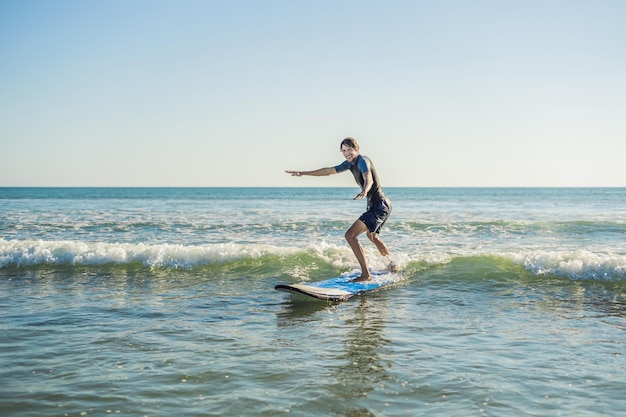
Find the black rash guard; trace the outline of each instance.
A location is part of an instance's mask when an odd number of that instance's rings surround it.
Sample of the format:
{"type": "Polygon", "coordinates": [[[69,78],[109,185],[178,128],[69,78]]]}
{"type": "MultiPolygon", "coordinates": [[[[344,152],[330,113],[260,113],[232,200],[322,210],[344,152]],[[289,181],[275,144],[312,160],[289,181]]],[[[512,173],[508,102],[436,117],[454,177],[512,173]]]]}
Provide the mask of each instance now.
{"type": "Polygon", "coordinates": [[[362,190],[365,182],[363,173],[370,171],[372,175],[373,183],[367,195],[368,209],[378,206],[387,200],[381,185],[374,165],[368,157],[359,154],[352,163],[346,160],[341,164],[335,167],[337,173],[343,172],[349,169],[352,173],[357,183],[362,190]]]}

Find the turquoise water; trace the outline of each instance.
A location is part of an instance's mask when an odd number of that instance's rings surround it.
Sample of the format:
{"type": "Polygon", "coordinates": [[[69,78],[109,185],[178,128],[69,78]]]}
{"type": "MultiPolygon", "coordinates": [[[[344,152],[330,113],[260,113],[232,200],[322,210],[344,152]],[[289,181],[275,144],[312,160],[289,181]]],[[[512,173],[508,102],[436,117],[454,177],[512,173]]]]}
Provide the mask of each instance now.
{"type": "MultiPolygon", "coordinates": [[[[402,280],[387,288],[338,304],[300,301],[273,289],[275,284],[320,280],[358,267],[342,235],[364,208],[352,188],[233,188],[199,189],[0,188],[0,414],[9,416],[78,415],[180,416],[245,415],[395,416],[418,415],[467,416],[619,416],[626,407],[626,189],[386,189],[395,209],[382,234],[402,270],[402,280]]],[[[369,242],[362,241],[374,269],[386,266],[369,242]]]]}

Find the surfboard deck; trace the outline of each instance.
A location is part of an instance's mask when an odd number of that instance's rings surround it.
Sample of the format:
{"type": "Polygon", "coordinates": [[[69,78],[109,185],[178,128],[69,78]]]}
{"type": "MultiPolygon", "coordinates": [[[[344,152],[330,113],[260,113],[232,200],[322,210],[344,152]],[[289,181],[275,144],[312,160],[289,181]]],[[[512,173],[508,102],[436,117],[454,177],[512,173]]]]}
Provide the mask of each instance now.
{"type": "Polygon", "coordinates": [[[341,276],[328,279],[321,281],[309,283],[285,284],[276,285],[274,289],[297,295],[303,295],[323,300],[336,301],[343,301],[363,293],[375,290],[391,283],[398,281],[400,277],[399,273],[394,273],[387,271],[370,272],[372,280],[364,282],[353,282],[352,280],[361,275],[359,270],[342,274],[341,276]]]}

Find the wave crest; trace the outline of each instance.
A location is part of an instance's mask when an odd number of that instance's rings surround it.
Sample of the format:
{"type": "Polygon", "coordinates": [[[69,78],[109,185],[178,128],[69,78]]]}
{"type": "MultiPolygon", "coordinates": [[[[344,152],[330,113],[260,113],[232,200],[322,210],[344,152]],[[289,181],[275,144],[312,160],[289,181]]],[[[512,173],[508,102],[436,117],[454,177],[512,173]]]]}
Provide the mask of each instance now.
{"type": "Polygon", "coordinates": [[[604,254],[599,254],[582,250],[571,252],[543,251],[521,255],[522,254],[511,254],[514,261],[520,264],[527,270],[535,275],[548,275],[580,280],[586,279],[606,281],[610,281],[626,279],[626,255],[604,254]]]}
{"type": "MultiPolygon", "coordinates": [[[[12,241],[0,240],[0,268],[11,266],[26,267],[30,266],[59,264],[92,266],[110,264],[115,264],[119,265],[137,263],[152,267],[160,267],[189,269],[198,266],[226,262],[244,257],[251,258],[257,258],[269,254],[277,254],[277,248],[264,245],[241,245],[229,243],[199,246],[189,246],[174,244],[163,244],[153,245],[143,244],[70,241],[48,241],[38,240],[12,241]]],[[[290,251],[285,249],[285,253],[290,251]]]]}
{"type": "MultiPolygon", "coordinates": [[[[264,270],[273,271],[277,274],[285,273],[296,278],[307,279],[314,270],[329,272],[343,271],[356,267],[356,261],[347,245],[338,246],[321,242],[309,247],[284,247],[261,244],[225,243],[200,245],[127,243],[84,242],[80,241],[0,240],[0,268],[18,267],[23,268],[57,265],[73,266],[128,265],[137,264],[152,268],[179,269],[188,270],[200,267],[224,264],[236,262],[244,268],[251,265],[249,261],[253,258],[255,267],[262,265],[264,270]]],[[[500,253],[451,253],[447,252],[415,253],[395,253],[394,258],[399,267],[418,277],[421,271],[448,264],[453,261],[462,262],[472,259],[472,263],[488,265],[505,260],[521,266],[534,276],[552,276],[577,280],[617,281],[626,279],[626,255],[593,253],[588,251],[562,251],[539,250],[531,252],[527,251],[500,253]]],[[[384,269],[386,260],[371,250],[367,251],[371,269],[384,269]]]]}

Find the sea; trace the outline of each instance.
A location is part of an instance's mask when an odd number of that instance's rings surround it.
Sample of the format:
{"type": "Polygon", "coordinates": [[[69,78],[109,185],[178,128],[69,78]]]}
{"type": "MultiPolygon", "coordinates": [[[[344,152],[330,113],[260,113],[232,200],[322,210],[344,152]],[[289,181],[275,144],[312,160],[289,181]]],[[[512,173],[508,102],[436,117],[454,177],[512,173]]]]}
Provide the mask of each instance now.
{"type": "MultiPolygon", "coordinates": [[[[626,411],[626,188],[386,188],[394,209],[381,234],[401,272],[392,285],[339,303],[296,297],[274,290],[276,284],[318,281],[359,268],[343,234],[365,209],[365,201],[355,201],[356,188],[0,188],[0,416],[347,416],[623,416],[626,411]]],[[[361,239],[372,270],[384,269],[387,264],[364,235],[361,239]]]]}

